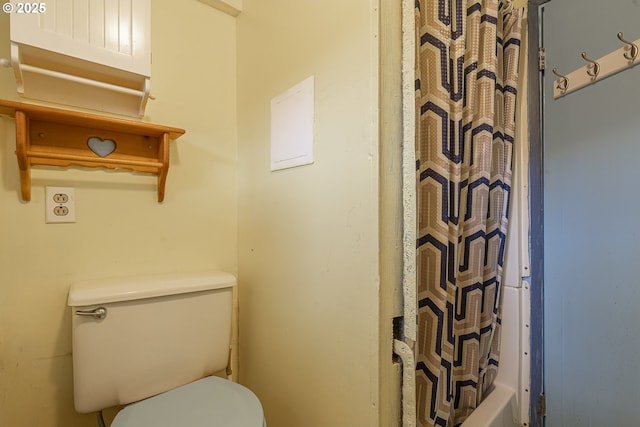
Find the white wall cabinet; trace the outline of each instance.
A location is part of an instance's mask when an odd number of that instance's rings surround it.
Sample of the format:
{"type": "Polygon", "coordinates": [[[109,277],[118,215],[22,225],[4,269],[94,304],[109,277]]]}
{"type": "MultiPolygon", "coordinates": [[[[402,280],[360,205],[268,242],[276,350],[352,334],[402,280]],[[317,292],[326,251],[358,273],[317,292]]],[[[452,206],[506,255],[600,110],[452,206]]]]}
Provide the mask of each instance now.
{"type": "Polygon", "coordinates": [[[31,3],[30,13],[12,13],[10,19],[11,26],[12,62],[19,93],[25,97],[94,109],[102,111],[138,116],[143,115],[149,93],[151,62],[150,0],[49,0],[37,9],[35,3],[31,3]]]}

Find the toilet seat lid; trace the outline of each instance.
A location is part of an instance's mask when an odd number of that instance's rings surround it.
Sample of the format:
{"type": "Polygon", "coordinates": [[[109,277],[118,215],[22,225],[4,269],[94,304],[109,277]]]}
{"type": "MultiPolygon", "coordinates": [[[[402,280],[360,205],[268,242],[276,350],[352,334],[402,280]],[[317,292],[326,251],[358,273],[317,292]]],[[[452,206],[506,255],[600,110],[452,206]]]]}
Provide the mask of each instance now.
{"type": "Polygon", "coordinates": [[[110,427],[137,427],[141,426],[170,427],[182,426],[187,427],[211,427],[215,426],[236,427],[263,427],[264,419],[263,411],[260,403],[256,396],[248,389],[239,384],[217,377],[208,377],[130,405],[119,412],[110,427]]]}

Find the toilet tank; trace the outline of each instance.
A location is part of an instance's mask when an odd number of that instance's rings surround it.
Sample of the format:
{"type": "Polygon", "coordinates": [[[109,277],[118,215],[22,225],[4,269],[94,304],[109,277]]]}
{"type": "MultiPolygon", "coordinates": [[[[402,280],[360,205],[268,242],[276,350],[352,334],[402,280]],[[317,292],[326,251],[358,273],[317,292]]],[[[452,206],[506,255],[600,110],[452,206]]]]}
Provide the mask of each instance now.
{"type": "Polygon", "coordinates": [[[79,282],[72,284],[67,301],[72,310],[73,368],[75,408],[80,413],[94,412],[108,407],[126,404],[155,395],[223,370],[228,364],[231,334],[233,291],[236,281],[233,275],[221,272],[121,278],[79,282]],[[101,308],[106,310],[105,317],[82,314],[101,308]]]}

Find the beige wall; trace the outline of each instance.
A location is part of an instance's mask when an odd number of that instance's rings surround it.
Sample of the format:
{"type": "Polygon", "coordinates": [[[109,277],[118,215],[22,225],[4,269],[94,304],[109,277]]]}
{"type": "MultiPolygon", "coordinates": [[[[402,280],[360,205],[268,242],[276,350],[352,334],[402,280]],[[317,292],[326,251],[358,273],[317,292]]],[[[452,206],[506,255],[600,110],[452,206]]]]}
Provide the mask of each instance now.
{"type": "MultiPolygon", "coordinates": [[[[217,268],[237,273],[237,232],[235,71],[235,19],[196,1],[152,0],[153,47],[152,92],[157,100],[148,102],[148,121],[185,128],[187,133],[171,146],[171,162],[164,203],[156,203],[155,178],[131,173],[81,169],[34,168],[31,202],[20,202],[13,118],[0,117],[0,427],[76,427],[97,425],[94,415],[80,416],[73,410],[71,356],[70,313],[65,303],[69,284],[74,280],[125,274],[217,268]],[[76,190],[77,224],[44,224],[44,185],[73,186],[76,190]]],[[[12,70],[0,68],[0,98],[18,100],[12,70]]],[[[0,57],[9,57],[9,16],[0,12],[0,57]]]]}
{"type": "Polygon", "coordinates": [[[238,22],[239,268],[241,312],[240,316],[240,381],[254,390],[263,402],[269,427],[368,427],[378,425],[379,314],[378,209],[378,107],[377,0],[300,0],[245,0],[238,22]],[[270,99],[311,75],[315,76],[315,164],[270,173],[270,99]]]}
{"type": "MultiPolygon", "coordinates": [[[[262,400],[270,427],[372,427],[397,421],[397,411],[387,399],[397,398],[397,368],[390,367],[390,323],[398,273],[398,126],[389,121],[399,120],[394,80],[379,92],[378,0],[324,1],[244,0],[242,14],[236,19],[196,2],[153,1],[152,15],[153,52],[152,93],[158,99],[149,103],[145,120],[185,128],[188,133],[172,145],[172,159],[164,204],[155,202],[155,178],[128,173],[81,169],[34,169],[31,203],[20,202],[12,118],[0,118],[0,415],[0,426],[94,426],[94,417],[74,414],[72,396],[70,313],[65,304],[70,281],[121,274],[220,268],[240,275],[240,382],[251,387],[262,400]],[[269,106],[272,98],[310,75],[315,75],[315,164],[273,173],[269,171],[269,106]],[[75,186],[78,223],[44,225],[44,185],[75,186]],[[379,97],[391,108],[379,112],[379,97]]],[[[18,100],[11,70],[0,70],[0,98],[18,100]]],[[[8,16],[0,13],[0,57],[8,57],[8,16]]],[[[382,57],[382,74],[396,75],[398,58],[382,57]]],[[[399,27],[399,8],[387,5],[399,27]]],[[[399,37],[396,26],[388,23],[388,31],[399,37]]],[[[397,50],[397,39],[386,48],[397,50]]]]}

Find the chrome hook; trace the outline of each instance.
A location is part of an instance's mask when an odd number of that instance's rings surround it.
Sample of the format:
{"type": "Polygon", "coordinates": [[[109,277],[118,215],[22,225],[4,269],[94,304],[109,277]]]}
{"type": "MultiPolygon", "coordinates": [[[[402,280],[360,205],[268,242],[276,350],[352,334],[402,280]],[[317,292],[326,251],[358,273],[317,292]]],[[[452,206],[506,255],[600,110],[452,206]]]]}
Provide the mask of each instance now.
{"type": "Polygon", "coordinates": [[[597,77],[600,71],[600,64],[597,62],[586,57],[586,52],[582,52],[581,57],[586,61],[591,63],[591,64],[587,66],[587,74],[592,77],[592,79],[598,78],[597,77]]]}
{"type": "Polygon", "coordinates": [[[552,71],[555,75],[559,77],[560,79],[557,83],[557,84],[556,88],[563,92],[567,91],[568,85],[568,78],[565,76],[558,73],[557,68],[554,67],[552,71]]]}
{"type": "Polygon", "coordinates": [[[620,32],[617,35],[618,39],[622,42],[627,44],[626,48],[625,49],[630,51],[623,54],[625,58],[631,62],[633,62],[636,58],[637,57],[639,48],[638,47],[635,43],[631,42],[628,41],[623,38],[623,34],[624,33],[620,32]]]}

